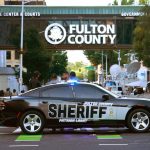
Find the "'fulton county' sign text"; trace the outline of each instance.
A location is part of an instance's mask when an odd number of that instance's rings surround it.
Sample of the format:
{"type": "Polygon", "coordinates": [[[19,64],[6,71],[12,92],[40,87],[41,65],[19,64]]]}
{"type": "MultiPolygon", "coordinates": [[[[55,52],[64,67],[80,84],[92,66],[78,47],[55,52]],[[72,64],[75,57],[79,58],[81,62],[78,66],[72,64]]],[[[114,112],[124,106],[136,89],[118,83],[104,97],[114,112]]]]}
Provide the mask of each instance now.
{"type": "Polygon", "coordinates": [[[114,24],[110,24],[104,25],[106,24],[93,24],[89,25],[85,24],[77,25],[79,24],[70,24],[69,27],[64,28],[61,24],[55,23],[48,25],[45,30],[45,38],[49,43],[54,45],[59,44],[66,40],[68,44],[114,44],[115,42],[116,35],[115,26],[114,24]]]}

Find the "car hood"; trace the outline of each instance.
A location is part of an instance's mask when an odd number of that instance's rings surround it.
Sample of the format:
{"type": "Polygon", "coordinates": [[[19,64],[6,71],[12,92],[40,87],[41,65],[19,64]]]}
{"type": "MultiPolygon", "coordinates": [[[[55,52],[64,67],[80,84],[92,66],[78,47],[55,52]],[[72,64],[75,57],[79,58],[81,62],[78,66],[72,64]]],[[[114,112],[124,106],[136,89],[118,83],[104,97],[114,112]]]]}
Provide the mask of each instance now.
{"type": "Polygon", "coordinates": [[[150,107],[150,99],[142,98],[132,98],[128,97],[130,98],[123,97],[121,98],[119,98],[117,99],[115,104],[118,105],[126,105],[130,107],[131,105],[131,107],[136,106],[143,106],[150,107]]]}
{"type": "Polygon", "coordinates": [[[146,98],[138,98],[126,97],[121,97],[120,100],[126,100],[139,101],[149,101],[150,103],[150,99],[146,98]]]}

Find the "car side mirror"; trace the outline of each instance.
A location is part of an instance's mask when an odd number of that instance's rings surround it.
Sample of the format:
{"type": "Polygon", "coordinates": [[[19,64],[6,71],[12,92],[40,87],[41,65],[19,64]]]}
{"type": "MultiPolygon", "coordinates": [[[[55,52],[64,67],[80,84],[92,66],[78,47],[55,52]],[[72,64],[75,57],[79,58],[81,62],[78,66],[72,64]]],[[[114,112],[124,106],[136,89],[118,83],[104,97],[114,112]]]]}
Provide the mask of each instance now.
{"type": "Polygon", "coordinates": [[[105,101],[109,100],[109,95],[106,94],[102,96],[102,99],[105,101]]]}

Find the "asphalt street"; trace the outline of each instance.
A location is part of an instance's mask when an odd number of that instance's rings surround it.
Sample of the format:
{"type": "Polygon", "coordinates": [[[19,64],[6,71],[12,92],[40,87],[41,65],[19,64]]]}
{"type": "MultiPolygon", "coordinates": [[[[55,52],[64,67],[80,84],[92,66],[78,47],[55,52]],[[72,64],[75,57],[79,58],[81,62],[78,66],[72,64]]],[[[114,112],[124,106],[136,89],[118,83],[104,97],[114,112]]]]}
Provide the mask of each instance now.
{"type": "Polygon", "coordinates": [[[30,149],[35,150],[113,150],[134,150],[132,149],[141,150],[149,150],[150,148],[150,132],[146,133],[139,134],[135,133],[130,133],[129,129],[123,128],[114,129],[112,128],[93,128],[71,129],[64,129],[63,131],[58,129],[54,133],[52,130],[48,129],[44,130],[43,134],[39,135],[24,135],[21,131],[20,129],[3,127],[0,127],[0,150],[26,150],[30,149]]]}

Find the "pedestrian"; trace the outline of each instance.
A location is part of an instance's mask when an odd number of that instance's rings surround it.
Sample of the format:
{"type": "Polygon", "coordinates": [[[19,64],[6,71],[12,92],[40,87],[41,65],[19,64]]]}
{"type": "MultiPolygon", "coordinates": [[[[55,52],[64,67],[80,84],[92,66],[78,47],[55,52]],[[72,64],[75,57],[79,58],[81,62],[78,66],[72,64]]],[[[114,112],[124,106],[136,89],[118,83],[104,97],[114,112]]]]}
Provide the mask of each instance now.
{"type": "Polygon", "coordinates": [[[50,77],[50,81],[46,83],[47,85],[51,84],[55,84],[59,82],[58,78],[56,74],[57,73],[52,73],[50,77]]]}
{"type": "Polygon", "coordinates": [[[4,95],[4,91],[2,90],[0,90],[0,97],[3,97],[4,95]]]}
{"type": "Polygon", "coordinates": [[[69,79],[69,74],[66,70],[62,75],[61,80],[63,82],[67,82],[69,79]]]}
{"type": "Polygon", "coordinates": [[[5,92],[4,91],[4,96],[12,96],[12,94],[10,90],[10,88],[7,88],[5,92]]]}
{"type": "Polygon", "coordinates": [[[40,75],[39,71],[35,71],[32,77],[29,82],[29,89],[33,89],[41,86],[41,83],[39,79],[40,77],[40,75]]]}
{"type": "Polygon", "coordinates": [[[13,89],[12,96],[17,96],[17,94],[16,89],[13,89]]]}
{"type": "Polygon", "coordinates": [[[79,80],[76,76],[76,74],[73,70],[72,72],[71,70],[69,80],[79,81],[79,80]]]}

